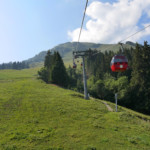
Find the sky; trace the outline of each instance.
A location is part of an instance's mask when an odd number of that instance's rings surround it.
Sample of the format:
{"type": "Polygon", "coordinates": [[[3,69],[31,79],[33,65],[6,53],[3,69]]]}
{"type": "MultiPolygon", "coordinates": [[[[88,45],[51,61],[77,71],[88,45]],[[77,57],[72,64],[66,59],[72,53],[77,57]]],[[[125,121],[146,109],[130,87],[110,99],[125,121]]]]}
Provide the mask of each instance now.
{"type": "MultiPolygon", "coordinates": [[[[0,0],[0,63],[14,61],[20,61],[25,60],[34,56],[43,50],[47,50],[53,48],[53,47],[66,42],[70,42],[77,41],[81,24],[82,19],[85,6],[86,0],[0,0]]],[[[89,42],[100,43],[115,44],[150,24],[150,0],[89,0],[82,32],[80,42],[89,42]]],[[[150,45],[150,27],[126,40],[129,41],[143,43],[144,40],[148,41],[150,45]]]]}

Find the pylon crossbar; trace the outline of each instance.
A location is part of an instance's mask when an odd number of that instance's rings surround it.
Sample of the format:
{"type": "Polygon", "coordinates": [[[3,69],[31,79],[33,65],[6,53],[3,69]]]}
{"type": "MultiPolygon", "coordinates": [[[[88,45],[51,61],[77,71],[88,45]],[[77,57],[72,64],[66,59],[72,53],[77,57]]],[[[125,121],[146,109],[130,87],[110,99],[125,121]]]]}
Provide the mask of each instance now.
{"type": "Polygon", "coordinates": [[[91,51],[87,50],[85,51],[73,51],[73,55],[76,57],[81,57],[85,56],[90,55],[91,51]]]}

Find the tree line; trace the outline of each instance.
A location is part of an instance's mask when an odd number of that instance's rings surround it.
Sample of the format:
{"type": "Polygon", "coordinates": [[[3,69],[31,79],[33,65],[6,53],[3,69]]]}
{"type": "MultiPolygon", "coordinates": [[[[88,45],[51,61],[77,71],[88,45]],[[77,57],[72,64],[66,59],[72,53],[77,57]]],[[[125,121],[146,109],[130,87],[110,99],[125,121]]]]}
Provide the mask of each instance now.
{"type": "Polygon", "coordinates": [[[19,62],[14,62],[4,63],[0,64],[0,70],[5,69],[14,69],[19,70],[27,68],[29,68],[29,64],[23,61],[21,62],[17,61],[19,62]]]}
{"type": "MultiPolygon", "coordinates": [[[[124,54],[128,59],[129,69],[124,72],[112,72],[110,68],[110,62],[112,58],[115,54],[113,51],[99,52],[98,54],[94,55],[98,50],[91,50],[92,55],[86,56],[86,65],[88,92],[94,97],[107,100],[113,102],[114,102],[114,97],[115,93],[118,93],[118,99],[119,99],[118,103],[121,105],[132,109],[146,114],[150,114],[150,45],[145,41],[143,46],[138,44],[134,47],[136,48],[124,49],[124,54]]],[[[52,53],[48,50],[44,63],[44,67],[38,72],[39,78],[43,79],[47,83],[53,83],[61,86],[66,88],[73,89],[80,92],[83,92],[82,68],[78,69],[74,69],[70,66],[66,69],[64,65],[63,61],[59,53],[57,52],[52,53]]],[[[117,53],[121,53],[120,49],[117,53]]]]}
{"type": "Polygon", "coordinates": [[[38,71],[39,78],[46,82],[47,83],[57,84],[58,85],[67,88],[82,92],[83,90],[82,78],[82,74],[81,70],[77,70],[73,69],[70,65],[67,69],[64,65],[64,63],[58,51],[53,53],[49,50],[46,55],[45,58],[44,62],[44,66],[38,71]]]}

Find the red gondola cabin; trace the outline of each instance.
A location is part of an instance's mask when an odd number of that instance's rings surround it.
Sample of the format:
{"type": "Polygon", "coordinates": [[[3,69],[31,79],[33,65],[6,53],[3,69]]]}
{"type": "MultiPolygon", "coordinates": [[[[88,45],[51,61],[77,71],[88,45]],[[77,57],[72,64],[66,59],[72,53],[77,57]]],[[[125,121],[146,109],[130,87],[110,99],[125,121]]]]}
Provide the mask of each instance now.
{"type": "Polygon", "coordinates": [[[75,70],[77,66],[74,61],[73,66],[73,67],[75,70]]]}
{"type": "Polygon", "coordinates": [[[127,60],[126,56],[119,54],[121,55],[116,55],[112,58],[110,66],[112,71],[115,72],[121,72],[126,71],[126,70],[128,67],[128,58],[127,60]]]}

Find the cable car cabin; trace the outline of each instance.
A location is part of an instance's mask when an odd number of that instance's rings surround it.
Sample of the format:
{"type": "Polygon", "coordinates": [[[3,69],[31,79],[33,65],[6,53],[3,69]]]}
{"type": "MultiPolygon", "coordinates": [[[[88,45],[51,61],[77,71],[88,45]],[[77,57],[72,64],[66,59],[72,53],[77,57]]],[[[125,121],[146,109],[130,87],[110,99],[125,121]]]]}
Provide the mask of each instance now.
{"type": "Polygon", "coordinates": [[[121,55],[116,55],[112,58],[110,66],[112,71],[115,72],[121,72],[126,71],[126,70],[128,67],[128,58],[127,60],[126,56],[119,54],[121,55]]]}
{"type": "Polygon", "coordinates": [[[73,64],[73,68],[76,69],[77,66],[74,62],[73,64]]]}

